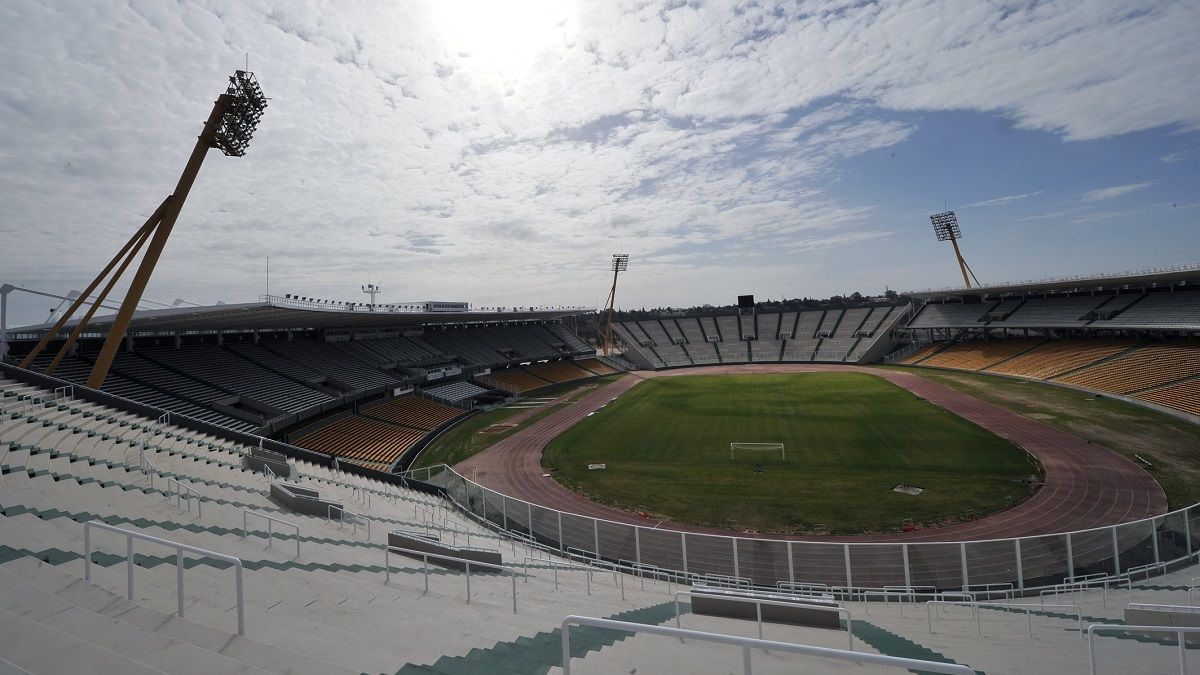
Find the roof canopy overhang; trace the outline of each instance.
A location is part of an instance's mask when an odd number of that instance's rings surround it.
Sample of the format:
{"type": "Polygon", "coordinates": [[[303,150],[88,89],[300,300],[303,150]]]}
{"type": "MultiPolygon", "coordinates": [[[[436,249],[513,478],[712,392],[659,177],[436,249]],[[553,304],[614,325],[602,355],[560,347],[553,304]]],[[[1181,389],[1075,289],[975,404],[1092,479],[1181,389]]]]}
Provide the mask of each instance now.
{"type": "Polygon", "coordinates": [[[990,296],[1107,291],[1136,288],[1149,288],[1179,286],[1200,286],[1200,264],[1137,272],[1126,272],[1107,275],[1059,278],[1002,283],[977,286],[972,288],[955,288],[929,289],[908,292],[904,295],[923,300],[955,299],[970,296],[990,296]]]}
{"type": "MultiPolygon", "coordinates": [[[[396,311],[382,307],[371,309],[361,307],[351,310],[313,306],[289,306],[269,300],[262,302],[148,310],[137,311],[134,315],[127,332],[132,335],[157,333],[226,332],[292,330],[378,328],[401,328],[447,324],[472,324],[556,320],[594,310],[581,307],[539,307],[495,308],[461,311],[396,311]]],[[[96,316],[87,325],[86,334],[106,333],[111,326],[114,315],[96,316]]],[[[46,332],[53,324],[47,323],[9,329],[15,338],[46,332]]],[[[65,331],[73,328],[77,321],[73,320],[66,324],[65,331]]]]}

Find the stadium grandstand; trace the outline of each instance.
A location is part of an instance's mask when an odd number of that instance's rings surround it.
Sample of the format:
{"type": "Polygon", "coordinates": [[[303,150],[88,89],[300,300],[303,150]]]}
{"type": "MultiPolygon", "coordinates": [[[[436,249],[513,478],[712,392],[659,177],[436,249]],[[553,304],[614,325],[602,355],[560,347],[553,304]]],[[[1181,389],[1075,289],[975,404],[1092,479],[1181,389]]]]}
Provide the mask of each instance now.
{"type": "MultiPolygon", "coordinates": [[[[228,430],[293,440],[299,445],[384,471],[394,467],[427,436],[468,412],[478,402],[490,403],[544,387],[619,371],[616,363],[604,363],[569,325],[583,308],[471,308],[467,303],[431,302],[376,305],[283,296],[264,296],[254,303],[137,311],[102,391],[228,430]]],[[[95,317],[71,351],[53,369],[53,374],[78,387],[85,383],[112,317],[95,317]]],[[[6,341],[10,362],[21,362],[51,325],[45,324],[8,330],[6,341]]],[[[34,372],[46,372],[74,323],[70,321],[28,365],[34,372]]]]}
{"type": "Polygon", "coordinates": [[[792,312],[757,312],[746,314],[720,314],[713,316],[668,317],[656,319],[616,322],[613,327],[627,349],[625,356],[644,368],[659,369],[698,365],[756,363],[824,362],[849,363],[867,363],[881,358],[894,344],[889,335],[908,315],[910,308],[902,305],[882,305],[848,308],[834,308],[792,312]]]}
{"type": "MultiPolygon", "coordinates": [[[[1159,672],[1176,661],[1175,634],[1126,631],[1132,622],[1180,622],[1193,614],[1200,517],[1196,507],[1074,532],[977,541],[768,539],[751,534],[681,531],[560,511],[495,491],[445,466],[405,471],[414,452],[479,409],[536,391],[622,372],[623,360],[599,356],[572,328],[578,308],[430,311],[425,303],[382,311],[266,298],[257,303],[137,313],[102,390],[84,387],[104,317],[49,376],[47,356],[17,366],[46,325],[12,330],[0,391],[0,609],[9,635],[0,664],[31,672],[56,672],[83,660],[119,672],[560,672],[564,658],[590,672],[628,671],[633,663],[667,672],[691,658],[699,669],[739,657],[739,650],[696,642],[670,651],[645,631],[675,624],[730,640],[755,640],[730,602],[762,612],[766,651],[753,656],[758,672],[792,672],[800,661],[779,644],[826,648],[872,672],[1010,672],[1011,652],[1026,654],[1045,672],[1071,672],[1087,662],[1078,649],[1089,623],[1109,625],[1095,659],[1118,672],[1159,672]],[[600,618],[625,632],[568,623],[567,614],[600,618]],[[398,653],[396,631],[412,637],[398,653]],[[799,617],[774,615],[790,604],[799,617]],[[1114,603],[1116,589],[1136,597],[1114,603]],[[49,640],[66,648],[38,651],[49,640]]],[[[1200,385],[1194,279],[1142,275],[1111,288],[1107,279],[912,294],[912,304],[626,320],[615,325],[628,361],[652,369],[755,363],[896,363],[1029,378],[1121,396],[1186,415],[1200,385]]]]}
{"type": "Polygon", "coordinates": [[[953,289],[912,292],[911,317],[897,333],[906,344],[883,360],[888,363],[969,371],[1032,379],[1118,397],[1193,420],[1200,412],[1200,267],[1181,267],[1164,270],[953,289]]]}

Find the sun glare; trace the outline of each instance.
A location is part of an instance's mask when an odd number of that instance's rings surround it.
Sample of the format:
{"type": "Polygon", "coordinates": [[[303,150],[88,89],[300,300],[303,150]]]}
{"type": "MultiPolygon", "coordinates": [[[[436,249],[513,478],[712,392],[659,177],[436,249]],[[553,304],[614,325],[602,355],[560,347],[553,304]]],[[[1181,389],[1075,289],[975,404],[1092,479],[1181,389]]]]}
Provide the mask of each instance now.
{"type": "Polygon", "coordinates": [[[519,77],[543,54],[563,41],[569,16],[569,3],[558,0],[515,0],[511,2],[498,2],[494,0],[433,0],[431,7],[434,29],[448,51],[456,55],[460,62],[473,70],[488,72],[504,77],[519,77]]]}

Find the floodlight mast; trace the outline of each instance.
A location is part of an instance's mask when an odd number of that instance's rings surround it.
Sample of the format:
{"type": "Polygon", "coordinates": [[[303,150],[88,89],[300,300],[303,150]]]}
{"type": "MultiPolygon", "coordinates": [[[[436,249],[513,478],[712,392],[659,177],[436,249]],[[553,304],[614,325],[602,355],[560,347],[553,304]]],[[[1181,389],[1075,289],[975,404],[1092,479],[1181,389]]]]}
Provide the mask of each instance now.
{"type": "Polygon", "coordinates": [[[373,311],[375,303],[376,295],[382,292],[381,286],[378,284],[369,283],[362,286],[362,292],[370,296],[370,306],[373,311]]]}
{"type": "Polygon", "coordinates": [[[97,306],[103,301],[121,275],[145,245],[145,252],[116,315],[86,385],[96,389],[101,388],[159,258],[209,149],[218,147],[226,156],[243,156],[268,103],[252,73],[238,69],[231,77],[225,92],[218,97],[173,192],[161,204],[72,305],[46,333],[21,363],[20,367],[28,367],[79,308],[115,267],[119,267],[95,302],[91,311],[81,319],[68,340],[64,342],[46,374],[51,374],[78,337],[97,306]]]}
{"type": "Polygon", "coordinates": [[[980,283],[962,255],[957,242],[962,236],[961,230],[955,213],[951,210],[931,215],[930,219],[938,241],[950,241],[960,268],[966,288],[971,288],[970,278],[975,278],[976,285],[980,283]]]}
{"type": "Polygon", "coordinates": [[[619,273],[628,269],[629,254],[613,254],[611,268],[614,273],[613,282],[607,301],[607,319],[601,342],[603,355],[610,356],[614,348],[612,337],[612,329],[616,287],[619,273]]]}

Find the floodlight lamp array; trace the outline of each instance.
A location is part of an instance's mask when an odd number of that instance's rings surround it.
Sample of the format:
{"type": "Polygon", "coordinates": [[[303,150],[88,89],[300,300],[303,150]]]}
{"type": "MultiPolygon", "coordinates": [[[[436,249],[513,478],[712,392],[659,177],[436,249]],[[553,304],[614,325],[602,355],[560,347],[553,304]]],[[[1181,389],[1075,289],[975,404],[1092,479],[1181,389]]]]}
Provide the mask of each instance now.
{"type": "Polygon", "coordinates": [[[267,105],[267,100],[253,74],[239,69],[230,79],[225,95],[231,99],[221,117],[220,124],[214,136],[214,146],[221,149],[226,156],[244,156],[246,150],[267,105]]]}
{"type": "Polygon", "coordinates": [[[628,268],[628,264],[629,254],[614,254],[612,257],[612,270],[617,272],[622,271],[626,271],[628,268]]]}
{"type": "Polygon", "coordinates": [[[962,233],[955,212],[951,211],[944,212],[931,215],[930,218],[936,236],[938,241],[945,241],[958,239],[962,239],[962,233]]]}

